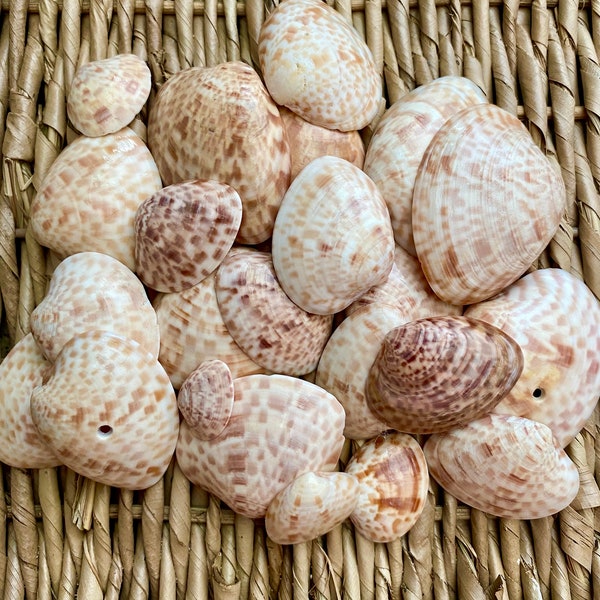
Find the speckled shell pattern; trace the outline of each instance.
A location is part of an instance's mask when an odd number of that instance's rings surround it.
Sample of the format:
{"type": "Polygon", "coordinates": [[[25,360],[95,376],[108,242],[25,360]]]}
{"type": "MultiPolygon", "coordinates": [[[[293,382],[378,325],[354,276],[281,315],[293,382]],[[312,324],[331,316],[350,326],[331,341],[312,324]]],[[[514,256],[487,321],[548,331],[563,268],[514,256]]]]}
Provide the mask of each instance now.
{"type": "Polygon", "coordinates": [[[186,423],[182,422],[176,454],[179,466],[189,480],[217,496],[238,514],[252,518],[263,518],[272,499],[298,476],[309,471],[333,471],[337,465],[343,443],[344,410],[335,397],[310,382],[283,375],[262,375],[258,374],[234,379],[235,401],[229,424],[219,436],[209,441],[202,441],[193,436],[186,423]]]}
{"type": "Polygon", "coordinates": [[[416,251],[426,277],[435,293],[445,301],[458,305],[472,304],[492,297],[525,273],[549,242],[558,228],[565,206],[565,187],[559,171],[542,153],[517,117],[492,104],[481,104],[464,109],[446,121],[429,144],[416,178],[413,196],[413,233],[416,251]]]}
{"type": "Polygon", "coordinates": [[[144,489],[156,483],[164,474],[174,454],[179,428],[179,417],[175,394],[168,377],[161,365],[135,341],[105,331],[89,331],[72,337],[58,355],[52,372],[43,385],[34,390],[31,397],[31,415],[43,441],[49,445],[65,465],[81,475],[107,485],[129,489],[144,489]]]}
{"type": "Polygon", "coordinates": [[[466,107],[487,102],[486,96],[470,79],[458,76],[444,76],[420,86],[403,96],[389,107],[379,121],[367,148],[364,165],[364,172],[371,177],[381,191],[389,210],[396,242],[411,255],[416,256],[412,230],[412,198],[415,181],[421,160],[431,140],[447,119],[466,107]]]}
{"type": "Polygon", "coordinates": [[[217,271],[215,288],[220,312],[227,329],[235,341],[252,360],[269,371],[294,376],[304,375],[315,369],[332,329],[333,319],[331,315],[316,315],[307,312],[292,302],[280,286],[275,273],[270,253],[238,248],[227,256],[217,271]]]}
{"type": "Polygon", "coordinates": [[[348,518],[356,506],[358,499],[358,481],[354,476],[341,472],[326,472],[316,473],[310,472],[299,476],[275,497],[268,507],[265,517],[265,529],[270,539],[278,544],[292,544],[310,541],[329,532],[348,518]]]}
{"type": "Polygon", "coordinates": [[[133,54],[120,54],[113,57],[90,62],[79,67],[71,84],[66,106],[69,119],[76,129],[85,136],[94,137],[106,135],[117,131],[130,124],[146,103],[151,91],[151,72],[145,61],[133,54]]]}
{"type": "Polygon", "coordinates": [[[155,161],[143,141],[130,128],[124,128],[115,133],[95,138],[81,136],[66,146],[50,167],[31,205],[30,220],[32,231],[37,241],[63,257],[82,251],[96,251],[111,255],[122,262],[133,271],[135,267],[134,252],[135,247],[134,218],[138,207],[145,199],[163,187],[155,161]]]}
{"type": "Polygon", "coordinates": [[[281,286],[292,301],[305,310],[317,314],[333,314],[344,309],[373,286],[386,280],[392,267],[394,258],[394,241],[388,212],[383,199],[372,181],[359,169],[347,161],[336,157],[327,156],[315,159],[294,179],[285,195],[276,219],[272,241],[272,254],[275,271],[281,286]]]}
{"type": "Polygon", "coordinates": [[[50,363],[46,360],[30,332],[16,343],[0,364],[0,460],[9,466],[26,469],[39,469],[59,466],[61,462],[50,447],[41,439],[32,419],[30,409],[30,395],[35,388],[43,383],[44,377],[51,367],[50,363]]]}
{"type": "Polygon", "coordinates": [[[516,416],[492,414],[448,432],[432,435],[423,447],[431,475],[446,491],[470,506],[495,516],[516,519],[538,519],[555,514],[570,504],[577,494],[579,487],[579,474],[577,468],[558,443],[547,426],[539,422],[516,416]]]}
{"type": "Polygon", "coordinates": [[[242,204],[238,193],[227,184],[210,180],[194,180],[167,186],[144,201],[139,207],[135,216],[135,247],[136,273],[147,286],[159,292],[178,292],[193,286],[201,281],[218,267],[234,243],[242,219],[242,204]]]}
{"type": "Polygon", "coordinates": [[[502,329],[519,343],[524,355],[523,373],[505,399],[495,408],[494,412],[522,416],[544,423],[551,428],[560,445],[564,448],[581,430],[595,408],[600,391],[600,304],[588,287],[579,279],[565,270],[550,268],[530,272],[492,299],[469,307],[465,314],[488,322],[502,329]]]}
{"type": "Polygon", "coordinates": [[[148,142],[165,185],[201,178],[227,183],[239,193],[244,208],[237,241],[243,244],[255,244],[265,241],[271,236],[275,216],[290,180],[291,164],[289,144],[277,107],[269,95],[257,73],[249,66],[240,62],[227,62],[211,67],[186,69],[175,74],[163,85],[150,109],[148,128],[148,142]]]}
{"type": "Polygon", "coordinates": [[[317,0],[285,0],[264,20],[258,42],[259,61],[266,86],[274,100],[314,124],[343,131],[358,130],[369,124],[377,113],[382,95],[382,81],[370,50],[358,33],[336,10],[317,0]]]}
{"type": "Polygon", "coordinates": [[[424,509],[429,487],[429,473],[423,450],[417,441],[410,435],[397,432],[387,432],[370,439],[357,450],[348,463],[345,472],[356,477],[359,483],[358,503],[350,518],[359,533],[373,542],[387,543],[396,540],[406,533],[417,521],[424,509]]]}
{"type": "Polygon", "coordinates": [[[409,321],[410,317],[398,308],[381,304],[373,304],[363,307],[349,315],[337,326],[324,348],[316,373],[315,383],[333,394],[343,406],[346,414],[344,434],[348,439],[368,439],[388,429],[387,425],[372,412],[368,405],[366,395],[366,385],[370,368],[378,353],[386,334],[393,329],[409,321]]]}
{"type": "Polygon", "coordinates": [[[156,358],[159,352],[160,335],[157,317],[140,280],[122,263],[108,255],[96,252],[81,252],[66,258],[57,266],[53,274],[45,297],[32,312],[30,322],[33,335],[47,359],[53,362],[66,342],[75,335],[91,329],[109,331],[137,341],[149,353],[156,358]]]}
{"type": "Polygon", "coordinates": [[[448,430],[457,425],[486,415],[503,399],[512,388],[523,370],[523,354],[518,344],[500,329],[486,322],[460,316],[422,318],[405,324],[388,331],[370,370],[366,387],[366,393],[368,404],[373,413],[391,428],[408,433],[423,434],[448,430]]]}
{"type": "Polygon", "coordinates": [[[159,360],[169,375],[175,389],[179,389],[182,383],[196,367],[206,360],[219,359],[226,363],[230,369],[234,378],[257,373],[264,373],[265,369],[257,364],[235,343],[223,321],[217,300],[215,286],[216,273],[214,272],[198,284],[182,292],[166,294],[158,294],[153,301],[153,306],[156,312],[160,331],[160,345],[159,360]]]}

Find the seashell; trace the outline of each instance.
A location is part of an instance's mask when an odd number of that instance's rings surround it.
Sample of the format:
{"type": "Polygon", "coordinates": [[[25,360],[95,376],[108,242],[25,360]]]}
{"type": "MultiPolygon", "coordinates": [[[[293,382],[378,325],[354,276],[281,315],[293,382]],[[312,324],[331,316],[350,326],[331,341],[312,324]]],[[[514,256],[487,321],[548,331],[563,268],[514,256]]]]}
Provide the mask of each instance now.
{"type": "Polygon", "coordinates": [[[233,378],[229,367],[222,361],[215,359],[203,362],[189,375],[183,383],[178,393],[177,398],[178,407],[187,423],[195,436],[202,440],[209,440],[218,436],[225,428],[233,411],[234,393],[233,378]]]}
{"type": "Polygon", "coordinates": [[[269,505],[265,517],[265,529],[270,539],[277,544],[293,544],[309,541],[327,533],[347,519],[357,505],[358,480],[350,474],[339,472],[329,472],[317,473],[309,472],[301,475],[275,496],[269,505]]]}
{"type": "Polygon", "coordinates": [[[209,441],[198,440],[192,433],[186,423],[182,422],[176,455],[179,466],[188,479],[218,497],[237,513],[250,518],[262,518],[276,495],[301,474],[311,471],[332,471],[336,466],[343,444],[344,411],[338,401],[329,393],[315,385],[300,379],[283,375],[264,375],[258,374],[234,379],[235,400],[229,424],[220,435],[209,441]]]}
{"type": "Polygon", "coordinates": [[[396,243],[412,255],[416,256],[412,230],[412,195],[419,165],[430,141],[446,120],[464,108],[487,101],[485,94],[469,78],[457,76],[444,76],[418,87],[403,96],[388,108],[376,126],[365,155],[364,171],[376,184],[386,201],[389,210],[396,243]]]}
{"type": "Polygon", "coordinates": [[[291,155],[291,180],[295,178],[300,171],[314,159],[325,155],[341,157],[362,170],[365,154],[365,148],[359,132],[355,130],[343,132],[335,129],[329,129],[310,123],[292,111],[282,106],[279,110],[289,142],[291,155]]]}
{"type": "Polygon", "coordinates": [[[416,250],[425,275],[434,292],[445,301],[455,304],[471,304],[490,298],[513,282],[524,273],[547,245],[558,228],[565,204],[565,187],[559,172],[542,153],[518,118],[491,104],[480,104],[463,110],[449,119],[436,134],[427,149],[417,175],[413,196],[413,233],[416,250]]]}
{"type": "Polygon", "coordinates": [[[308,373],[315,369],[332,329],[333,316],[323,316],[308,313],[292,302],[282,289],[277,280],[270,254],[249,249],[238,249],[226,258],[218,269],[215,286],[217,299],[223,320],[233,339],[251,359],[269,371],[296,376],[308,373]]]}
{"type": "Polygon", "coordinates": [[[116,259],[108,255],[95,252],[82,252],[67,257],[54,270],[46,295],[31,314],[30,324],[33,335],[47,359],[53,362],[66,342],[75,335],[91,329],[109,331],[137,341],[148,352],[156,358],[160,349],[159,328],[156,314],[141,283],[134,273],[116,259]]]}
{"type": "Polygon", "coordinates": [[[58,466],[62,463],[49,446],[41,440],[31,417],[30,406],[30,396],[32,391],[41,384],[51,366],[42,353],[30,332],[15,344],[0,364],[0,409],[2,417],[0,432],[0,461],[9,466],[25,469],[40,469],[58,466]]]}
{"type": "Polygon", "coordinates": [[[65,465],[81,475],[107,485],[129,489],[144,489],[156,483],[164,474],[174,453],[179,429],[179,415],[174,391],[166,374],[158,362],[135,341],[104,331],[87,331],[71,338],[65,345],[55,361],[53,370],[45,382],[34,390],[31,396],[31,416],[42,440],[50,446],[65,465]]]}
{"type": "Polygon", "coordinates": [[[314,124],[343,131],[360,130],[371,122],[377,113],[382,94],[382,81],[370,50],[358,33],[340,14],[324,3],[313,0],[287,0],[275,8],[263,23],[258,40],[259,61],[266,86],[276,103],[285,106],[306,120],[314,124]]]}
{"type": "Polygon", "coordinates": [[[37,241],[63,257],[83,251],[93,251],[105,253],[121,261],[131,270],[135,269],[134,253],[135,249],[134,220],[138,206],[149,196],[161,189],[162,183],[154,160],[144,142],[128,127],[115,133],[95,138],[81,136],[66,146],[50,167],[31,205],[30,221],[33,233],[37,241]]]}
{"type": "Polygon", "coordinates": [[[152,289],[162,292],[177,292],[197,284],[217,268],[232,246],[238,231],[242,216],[242,204],[238,193],[227,184],[208,180],[194,180],[167,186],[144,201],[138,208],[135,218],[135,245],[136,271],[141,280],[152,289]]]}
{"type": "Polygon", "coordinates": [[[377,355],[387,332],[411,320],[406,313],[395,307],[381,304],[372,304],[361,308],[345,318],[336,328],[329,339],[321,355],[316,374],[315,383],[335,396],[344,408],[346,415],[344,434],[349,439],[368,439],[388,429],[387,425],[373,414],[367,403],[365,388],[370,368],[377,355]]]}
{"type": "Polygon", "coordinates": [[[207,360],[218,359],[226,363],[234,378],[257,373],[263,373],[265,369],[253,362],[235,342],[229,333],[222,319],[217,300],[215,288],[216,273],[214,272],[196,285],[177,293],[158,294],[153,302],[158,321],[160,333],[160,345],[159,360],[168,374],[175,389],[179,389],[184,381],[197,366],[207,360]]]}
{"type": "Polygon", "coordinates": [[[579,487],[579,474],[575,465],[560,446],[546,425],[525,418],[507,415],[491,414],[447,432],[432,435],[424,445],[424,451],[431,474],[444,489],[461,501],[472,507],[498,517],[517,519],[535,519],[549,516],[565,508],[576,497],[579,487]]]}
{"type": "Polygon", "coordinates": [[[256,244],[267,240],[271,235],[276,214],[290,180],[291,161],[289,147],[283,124],[277,108],[254,69],[241,62],[225,62],[212,67],[186,69],[173,74],[161,88],[150,110],[148,126],[149,145],[165,185],[201,178],[224,182],[234,188],[240,196],[244,212],[236,240],[243,244],[256,244]]]}
{"type": "Polygon", "coordinates": [[[428,469],[423,451],[417,441],[408,434],[396,432],[387,432],[369,440],[356,451],[348,463],[345,471],[358,479],[359,487],[357,505],[350,518],[356,529],[361,535],[374,542],[386,543],[398,539],[412,528],[423,511],[428,493],[429,479],[428,469]]]}
{"type": "Polygon", "coordinates": [[[366,388],[367,401],[373,413],[391,428],[408,433],[430,433],[448,430],[456,425],[485,415],[505,397],[520,376],[523,368],[523,355],[517,343],[503,331],[485,322],[459,316],[423,318],[400,326],[388,332],[370,370],[366,388]]]}
{"type": "Polygon", "coordinates": [[[308,312],[319,314],[333,314],[344,309],[373,286],[385,281],[393,265],[394,242],[386,204],[371,180],[359,169],[347,161],[336,157],[327,156],[315,159],[296,177],[286,193],[275,222],[272,241],[272,254],[275,271],[281,286],[292,301],[308,312]]]}
{"type": "Polygon", "coordinates": [[[581,430],[593,412],[600,394],[600,308],[598,300],[583,282],[565,270],[552,268],[530,272],[492,299],[469,307],[465,314],[488,322],[500,328],[517,341],[523,350],[524,368],[522,374],[508,394],[495,408],[494,412],[525,417],[541,422],[550,427],[560,446],[565,447],[581,430]]]}
{"type": "Polygon", "coordinates": [[[79,67],[72,82],[66,104],[68,117],[77,130],[85,136],[95,137],[114,133],[130,124],[143,107],[151,92],[151,75],[150,70],[144,61],[134,54],[120,54],[109,58],[93,61],[79,67]]]}

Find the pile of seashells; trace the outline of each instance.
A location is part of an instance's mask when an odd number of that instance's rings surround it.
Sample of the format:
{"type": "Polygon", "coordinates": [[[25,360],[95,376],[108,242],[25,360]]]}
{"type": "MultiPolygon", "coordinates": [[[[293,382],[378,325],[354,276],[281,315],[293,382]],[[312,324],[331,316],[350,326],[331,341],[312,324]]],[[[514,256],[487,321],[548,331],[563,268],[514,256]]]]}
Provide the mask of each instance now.
{"type": "Polygon", "coordinates": [[[563,449],[590,418],[600,392],[600,304],[583,282],[559,268],[527,272],[557,230],[566,203],[562,179],[517,118],[492,105],[470,80],[446,76],[411,92],[384,111],[365,150],[359,131],[373,122],[382,104],[382,83],[366,44],[337,12],[317,0],[285,0],[266,19],[258,44],[263,80],[250,66],[237,62],[184,70],[172,76],[150,100],[147,146],[128,126],[151,95],[150,73],[144,62],[130,54],[83,65],[73,83],[67,105],[69,120],[81,134],[56,158],[31,207],[31,227],[38,241],[61,257],[46,295],[31,316],[31,333],[18,342],[0,366],[0,402],[8,425],[0,434],[0,460],[15,467],[38,468],[64,465],[95,481],[124,488],[145,489],[161,479],[174,455],[186,476],[244,516],[263,519],[270,538],[285,544],[313,539],[350,517],[359,532],[375,542],[392,541],[410,529],[424,509],[431,474],[443,488],[468,505],[498,516],[531,519],[556,513],[571,503],[579,488],[579,473],[563,449]],[[343,472],[338,469],[344,439],[361,440],[343,472]],[[330,40],[312,54],[303,42],[310,37],[330,40]]]}

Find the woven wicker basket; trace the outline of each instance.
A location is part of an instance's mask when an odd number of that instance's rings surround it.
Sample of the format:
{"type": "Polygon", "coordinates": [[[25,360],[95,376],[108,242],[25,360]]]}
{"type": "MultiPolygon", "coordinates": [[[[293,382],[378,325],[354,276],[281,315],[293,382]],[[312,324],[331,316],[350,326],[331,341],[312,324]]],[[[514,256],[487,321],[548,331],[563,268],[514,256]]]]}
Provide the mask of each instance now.
{"type": "MultiPolygon", "coordinates": [[[[0,502],[0,592],[6,598],[267,598],[448,598],[572,599],[600,597],[600,494],[596,479],[600,470],[599,411],[567,449],[581,473],[581,492],[571,506],[556,516],[529,522],[494,518],[463,506],[432,484],[427,506],[419,522],[407,535],[391,544],[374,544],[360,537],[348,522],[314,542],[282,547],[271,543],[260,524],[238,516],[186,480],[175,464],[158,484],[141,494],[90,484],[64,468],[28,471],[2,466],[0,502]]],[[[567,190],[568,207],[559,232],[535,267],[558,266],[582,277],[600,298],[600,106],[600,11],[596,0],[472,0],[330,0],[367,40],[384,79],[387,102],[392,102],[416,86],[443,75],[462,74],[476,82],[496,104],[521,117],[536,143],[560,164],[567,190]]],[[[240,59],[256,66],[256,44],[261,24],[272,5],[259,0],[145,0],[1,0],[0,107],[2,162],[0,197],[0,281],[2,305],[3,354],[29,331],[29,314],[42,298],[54,260],[28,235],[28,208],[46,171],[72,135],[66,122],[65,97],[78,64],[122,52],[134,52],[149,62],[156,87],[181,68],[240,59]]],[[[144,136],[144,112],[135,125],[144,136]]]]}

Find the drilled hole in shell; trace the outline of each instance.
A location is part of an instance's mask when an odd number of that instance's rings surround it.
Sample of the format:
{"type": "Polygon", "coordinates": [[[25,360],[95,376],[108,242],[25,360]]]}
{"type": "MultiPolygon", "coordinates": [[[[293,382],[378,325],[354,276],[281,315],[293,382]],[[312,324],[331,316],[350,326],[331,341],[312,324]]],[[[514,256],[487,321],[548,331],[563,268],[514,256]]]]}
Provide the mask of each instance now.
{"type": "Polygon", "coordinates": [[[111,436],[113,432],[113,428],[109,425],[108,424],[104,424],[100,426],[99,426],[97,431],[98,437],[102,438],[106,438],[111,436]]]}
{"type": "Polygon", "coordinates": [[[543,398],[544,396],[544,390],[541,388],[538,387],[533,390],[532,395],[536,400],[539,400],[543,398]]]}

